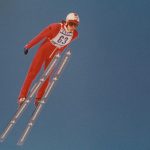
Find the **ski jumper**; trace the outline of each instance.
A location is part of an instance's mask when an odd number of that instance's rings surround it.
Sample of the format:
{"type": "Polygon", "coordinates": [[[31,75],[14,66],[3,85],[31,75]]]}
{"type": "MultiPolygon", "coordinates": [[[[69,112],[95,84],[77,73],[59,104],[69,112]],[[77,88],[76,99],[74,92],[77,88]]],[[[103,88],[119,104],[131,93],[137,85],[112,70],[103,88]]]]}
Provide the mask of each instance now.
{"type": "MultiPolygon", "coordinates": [[[[77,30],[75,30],[72,32],[68,32],[66,28],[65,23],[54,23],[52,24],[51,24],[44,29],[34,38],[26,44],[25,48],[30,49],[42,40],[43,40],[36,53],[30,66],[28,71],[24,82],[19,95],[19,99],[22,98],[27,97],[28,93],[28,92],[33,81],[39,72],[43,64],[44,66],[44,70],[46,69],[49,64],[52,60],[56,53],[60,52],[61,54],[65,48],[76,38],[77,38],[78,34],[77,30]]],[[[42,97],[43,96],[47,86],[50,79],[50,76],[49,76],[40,88],[36,96],[36,101],[39,101],[42,97]]]]}

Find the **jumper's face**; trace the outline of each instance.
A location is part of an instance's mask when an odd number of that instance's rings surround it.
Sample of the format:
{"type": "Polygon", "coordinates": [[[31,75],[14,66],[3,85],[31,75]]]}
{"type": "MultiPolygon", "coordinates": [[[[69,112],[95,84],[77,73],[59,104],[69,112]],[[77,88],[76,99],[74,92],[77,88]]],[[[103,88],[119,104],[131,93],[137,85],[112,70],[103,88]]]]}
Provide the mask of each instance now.
{"type": "Polygon", "coordinates": [[[69,32],[73,32],[78,26],[78,24],[74,22],[68,22],[67,24],[67,28],[69,32]]]}

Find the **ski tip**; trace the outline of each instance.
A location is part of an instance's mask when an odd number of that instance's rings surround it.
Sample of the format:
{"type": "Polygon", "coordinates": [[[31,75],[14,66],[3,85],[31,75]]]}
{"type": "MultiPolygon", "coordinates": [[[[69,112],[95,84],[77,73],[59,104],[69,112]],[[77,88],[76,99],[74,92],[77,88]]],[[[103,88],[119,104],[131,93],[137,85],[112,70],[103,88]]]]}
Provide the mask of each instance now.
{"type": "Polygon", "coordinates": [[[59,58],[60,56],[59,52],[57,55],[56,53],[56,58],[59,58]]]}
{"type": "Polygon", "coordinates": [[[67,55],[71,55],[71,50],[68,50],[67,55]]]}

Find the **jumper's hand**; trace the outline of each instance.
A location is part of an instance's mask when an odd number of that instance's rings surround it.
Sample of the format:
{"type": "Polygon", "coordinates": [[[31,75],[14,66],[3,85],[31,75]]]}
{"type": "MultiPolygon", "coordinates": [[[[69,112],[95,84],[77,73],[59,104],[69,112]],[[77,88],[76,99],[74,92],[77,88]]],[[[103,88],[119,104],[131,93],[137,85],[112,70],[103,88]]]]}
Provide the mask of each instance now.
{"type": "Polygon", "coordinates": [[[29,49],[27,43],[24,47],[24,54],[27,55],[29,51],[29,49]]]}
{"type": "Polygon", "coordinates": [[[24,54],[27,55],[29,50],[30,49],[24,48],[24,54]]]}

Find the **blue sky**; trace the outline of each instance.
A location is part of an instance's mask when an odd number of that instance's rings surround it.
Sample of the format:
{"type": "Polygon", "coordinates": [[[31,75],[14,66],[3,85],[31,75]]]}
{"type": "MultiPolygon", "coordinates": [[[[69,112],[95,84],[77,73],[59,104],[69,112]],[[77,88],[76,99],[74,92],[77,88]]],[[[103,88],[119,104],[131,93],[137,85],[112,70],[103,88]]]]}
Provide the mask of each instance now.
{"type": "MultiPolygon", "coordinates": [[[[39,45],[31,49],[28,56],[24,56],[23,51],[23,46],[49,24],[54,22],[58,22],[65,18],[69,12],[74,11],[79,14],[81,22],[78,29],[79,33],[79,38],[70,45],[72,52],[72,57],[70,62],[57,84],[51,95],[38,120],[22,149],[35,150],[45,149],[58,150],[146,150],[150,149],[149,139],[150,125],[149,116],[150,112],[149,108],[150,90],[150,72],[149,68],[150,64],[150,43],[149,45],[150,37],[150,0],[128,0],[124,1],[116,0],[98,0],[74,1],[64,0],[60,1],[56,0],[28,0],[24,1],[14,0],[1,0],[0,3],[0,43],[1,54],[0,65],[1,69],[0,80],[1,85],[0,126],[1,132],[17,108],[17,98],[28,68],[39,45]]],[[[33,103],[21,118],[5,142],[0,144],[0,148],[4,150],[16,150],[21,148],[16,145],[18,139],[34,108],[33,103]]]]}

